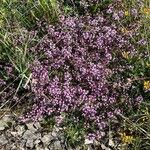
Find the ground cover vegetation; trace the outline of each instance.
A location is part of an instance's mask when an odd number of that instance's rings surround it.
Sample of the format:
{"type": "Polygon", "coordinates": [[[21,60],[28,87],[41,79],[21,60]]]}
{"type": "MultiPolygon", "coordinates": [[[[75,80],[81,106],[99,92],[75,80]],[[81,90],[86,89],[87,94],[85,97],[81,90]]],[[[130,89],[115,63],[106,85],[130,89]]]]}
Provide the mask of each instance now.
{"type": "Polygon", "coordinates": [[[86,139],[100,141],[116,149],[123,149],[146,150],[150,149],[150,57],[149,41],[150,35],[150,2],[147,0],[110,0],[64,0],[60,1],[52,0],[40,0],[36,1],[32,0],[23,1],[11,0],[2,0],[2,4],[0,7],[0,43],[0,102],[1,116],[8,111],[17,113],[20,122],[25,122],[32,121],[32,122],[44,120],[43,125],[47,128],[51,128],[55,126],[63,127],[68,144],[73,147],[78,144],[83,144],[86,139]]]}

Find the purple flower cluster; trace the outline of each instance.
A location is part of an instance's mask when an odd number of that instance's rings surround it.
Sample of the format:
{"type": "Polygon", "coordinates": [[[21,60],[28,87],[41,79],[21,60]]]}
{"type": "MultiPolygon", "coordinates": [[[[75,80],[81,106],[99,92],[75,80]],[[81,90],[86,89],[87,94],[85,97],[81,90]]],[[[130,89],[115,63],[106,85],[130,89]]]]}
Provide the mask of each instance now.
{"type": "Polygon", "coordinates": [[[122,93],[118,92],[114,86],[106,79],[110,78],[113,72],[109,69],[109,65],[113,60],[113,53],[118,52],[119,54],[123,50],[129,49],[131,46],[129,42],[117,32],[116,26],[111,24],[108,20],[99,15],[94,17],[86,16],[88,17],[67,17],[61,16],[60,21],[56,26],[48,25],[45,29],[47,34],[36,47],[32,48],[38,59],[32,64],[32,90],[35,95],[35,104],[32,109],[22,120],[26,121],[30,119],[37,120],[41,118],[45,115],[54,116],[61,116],[59,115],[75,112],[79,112],[79,115],[83,117],[85,122],[85,126],[89,127],[94,126],[100,136],[101,131],[108,127],[108,120],[113,118],[114,120],[118,114],[122,112],[122,103],[120,99],[122,93]]]}
{"type": "Polygon", "coordinates": [[[131,10],[128,10],[124,7],[123,7],[122,3],[124,3],[120,0],[121,1],[117,1],[115,0],[114,2],[109,4],[108,6],[104,11],[106,12],[107,16],[109,15],[113,18],[110,18],[116,21],[120,21],[124,19],[126,19],[126,17],[129,17],[133,19],[133,18],[136,19],[137,19],[139,12],[139,8],[131,8],[131,10]]]}

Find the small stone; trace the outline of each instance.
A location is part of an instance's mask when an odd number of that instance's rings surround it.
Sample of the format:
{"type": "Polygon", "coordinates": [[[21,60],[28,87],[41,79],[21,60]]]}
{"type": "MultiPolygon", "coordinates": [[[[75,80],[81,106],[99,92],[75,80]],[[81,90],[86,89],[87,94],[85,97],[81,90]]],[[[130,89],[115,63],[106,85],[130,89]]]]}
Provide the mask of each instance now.
{"type": "Polygon", "coordinates": [[[1,135],[0,136],[0,145],[4,145],[8,143],[8,142],[5,136],[3,134],[1,135]]]}
{"type": "Polygon", "coordinates": [[[112,131],[109,131],[109,140],[108,145],[112,147],[116,146],[115,145],[112,137],[114,137],[112,135],[112,131]]]}
{"type": "Polygon", "coordinates": [[[103,144],[101,144],[101,148],[104,150],[111,150],[111,149],[107,147],[103,144]]]}
{"type": "Polygon", "coordinates": [[[57,132],[56,131],[52,131],[51,135],[54,137],[57,137],[57,132]]]}
{"type": "Polygon", "coordinates": [[[55,141],[54,144],[54,149],[57,150],[62,150],[61,142],[59,141],[55,141]]]}
{"type": "Polygon", "coordinates": [[[26,147],[33,148],[34,144],[32,139],[28,139],[26,143],[26,147]]]}
{"type": "Polygon", "coordinates": [[[26,124],[26,125],[29,131],[30,130],[35,132],[37,130],[34,126],[34,123],[30,123],[26,124]]]}
{"type": "Polygon", "coordinates": [[[29,130],[28,130],[23,134],[22,138],[27,139],[32,139],[30,140],[35,139],[37,138],[37,135],[33,134],[35,133],[29,130]]]}
{"type": "Polygon", "coordinates": [[[44,135],[41,140],[45,145],[47,145],[54,139],[52,135],[50,134],[46,134],[48,135],[44,135]]]}
{"type": "Polygon", "coordinates": [[[40,145],[35,146],[35,149],[38,150],[50,150],[45,148],[44,148],[40,145]]]}
{"type": "Polygon", "coordinates": [[[11,135],[15,136],[19,133],[15,132],[11,132],[10,131],[11,135]]]}
{"type": "Polygon", "coordinates": [[[3,116],[2,120],[6,122],[14,122],[15,119],[14,118],[12,115],[7,115],[3,116]]]}
{"type": "Polygon", "coordinates": [[[76,149],[78,148],[74,149],[70,147],[68,147],[67,150],[79,150],[81,149],[76,149]]]}
{"type": "Polygon", "coordinates": [[[26,140],[22,139],[19,144],[19,147],[23,149],[24,150],[24,148],[26,144],[26,140]]]}
{"type": "Polygon", "coordinates": [[[17,126],[15,129],[17,130],[18,135],[22,135],[25,131],[25,127],[23,126],[19,126],[21,125],[17,126]]]}
{"type": "Polygon", "coordinates": [[[94,150],[91,145],[88,145],[88,146],[87,150],[94,150]]]}
{"type": "Polygon", "coordinates": [[[55,128],[55,132],[59,132],[61,129],[62,128],[55,127],[54,130],[55,128]]]}
{"type": "Polygon", "coordinates": [[[18,147],[14,144],[11,145],[11,150],[16,150],[17,148],[18,147]]]}
{"type": "Polygon", "coordinates": [[[20,150],[26,150],[24,148],[20,147],[19,146],[20,150]]]}
{"type": "Polygon", "coordinates": [[[11,126],[16,124],[16,120],[15,120],[14,116],[10,115],[4,115],[2,119],[2,121],[6,123],[8,127],[10,124],[11,126]]]}
{"type": "Polygon", "coordinates": [[[99,146],[100,144],[101,143],[97,140],[94,140],[94,144],[95,146],[99,146]]]}
{"type": "Polygon", "coordinates": [[[112,147],[116,146],[115,145],[112,139],[109,139],[109,141],[108,145],[112,147]]]}
{"type": "Polygon", "coordinates": [[[65,137],[63,133],[60,133],[59,135],[59,139],[62,143],[63,142],[65,141],[65,137]]]}
{"type": "Polygon", "coordinates": [[[93,140],[85,139],[85,143],[84,144],[86,145],[93,144],[94,141],[93,140]]]}
{"type": "Polygon", "coordinates": [[[39,122],[35,122],[34,125],[34,126],[36,129],[40,129],[41,128],[41,124],[39,122]]]}
{"type": "Polygon", "coordinates": [[[0,131],[4,130],[6,128],[4,126],[0,126],[0,131]]]}
{"type": "Polygon", "coordinates": [[[0,131],[4,130],[7,126],[8,127],[7,123],[5,121],[1,120],[0,121],[0,131]]]}
{"type": "Polygon", "coordinates": [[[34,143],[37,145],[42,141],[38,139],[37,140],[36,139],[34,143]]]}

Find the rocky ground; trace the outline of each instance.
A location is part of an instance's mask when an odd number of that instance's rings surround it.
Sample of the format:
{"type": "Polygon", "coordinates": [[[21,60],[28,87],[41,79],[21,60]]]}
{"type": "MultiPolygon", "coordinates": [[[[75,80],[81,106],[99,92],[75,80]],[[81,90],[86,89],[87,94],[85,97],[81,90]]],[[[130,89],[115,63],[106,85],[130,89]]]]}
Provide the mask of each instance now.
{"type": "Polygon", "coordinates": [[[9,115],[5,115],[0,121],[0,149],[3,150],[26,150],[30,149],[41,150],[66,150],[65,141],[63,136],[61,132],[58,128],[54,128],[52,132],[44,131],[44,130],[39,122],[34,123],[20,124],[13,116],[9,115]]]}
{"type": "MultiPolygon", "coordinates": [[[[32,123],[25,123],[23,124],[19,123],[17,118],[11,114],[4,115],[0,120],[0,150],[83,150],[84,148],[80,146],[78,146],[75,148],[71,148],[67,146],[66,141],[61,128],[55,127],[54,126],[53,130],[48,130],[42,127],[40,122],[32,123]]],[[[92,141],[85,140],[85,146],[84,146],[86,150],[111,150],[111,149],[102,144],[93,145],[92,141]]],[[[111,145],[113,145],[112,141],[110,141],[111,145]]]]}
{"type": "MultiPolygon", "coordinates": [[[[52,131],[47,131],[43,128],[39,122],[33,123],[20,124],[14,116],[10,115],[6,115],[0,119],[0,149],[3,150],[73,150],[72,148],[68,148],[66,144],[66,142],[62,132],[61,129],[55,127],[52,131]]],[[[74,150],[80,150],[81,148],[80,149],[79,147],[74,150]]],[[[90,146],[88,149],[90,148],[91,150],[90,146]]]]}

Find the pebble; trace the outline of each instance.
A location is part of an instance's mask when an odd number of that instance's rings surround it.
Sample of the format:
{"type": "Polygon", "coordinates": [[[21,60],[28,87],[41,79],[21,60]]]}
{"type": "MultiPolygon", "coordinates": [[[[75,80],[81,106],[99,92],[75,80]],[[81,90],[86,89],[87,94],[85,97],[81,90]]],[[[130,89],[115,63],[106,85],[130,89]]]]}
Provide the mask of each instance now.
{"type": "Polygon", "coordinates": [[[47,145],[54,139],[52,135],[50,134],[46,134],[48,135],[44,135],[41,140],[45,145],[47,145]]]}
{"type": "Polygon", "coordinates": [[[22,135],[25,131],[25,127],[23,126],[19,126],[19,125],[15,128],[18,134],[18,135],[22,135]]]}
{"type": "Polygon", "coordinates": [[[30,123],[26,124],[26,125],[29,131],[30,130],[34,132],[37,130],[34,126],[34,123],[30,123]]]}
{"type": "MultiPolygon", "coordinates": [[[[0,120],[0,129],[2,134],[0,136],[0,146],[6,147],[3,149],[18,150],[25,150],[29,149],[42,150],[65,150],[66,148],[66,141],[63,133],[61,129],[57,127],[56,127],[52,130],[54,131],[48,132],[45,130],[41,130],[43,129],[39,122],[33,123],[22,124],[18,124],[16,121],[13,125],[14,126],[9,126],[8,127],[7,122],[14,122],[14,119],[8,115],[9,116],[7,116],[0,120]]],[[[89,150],[91,150],[90,145],[91,144],[93,144],[93,141],[86,140],[85,143],[87,147],[88,145],[89,150]]],[[[78,146],[75,150],[80,150],[83,149],[78,146]]],[[[101,146],[105,149],[105,145],[101,146]]],[[[71,147],[70,150],[73,150],[71,147]]],[[[67,149],[69,150],[69,146],[67,149]]]]}
{"type": "Polygon", "coordinates": [[[34,143],[33,139],[28,139],[26,143],[26,147],[33,148],[34,144],[34,143]]]}
{"type": "Polygon", "coordinates": [[[62,150],[61,142],[59,141],[55,141],[54,144],[54,149],[57,150],[62,150]]]}
{"type": "Polygon", "coordinates": [[[8,143],[8,142],[5,136],[4,135],[3,133],[1,136],[0,134],[0,145],[4,145],[8,143]]]}
{"type": "Polygon", "coordinates": [[[8,123],[4,122],[6,121],[0,120],[0,131],[6,130],[4,129],[9,126],[6,124],[8,123]]]}
{"type": "Polygon", "coordinates": [[[57,133],[54,131],[53,130],[51,134],[53,137],[57,137],[57,133]]]}
{"type": "Polygon", "coordinates": [[[15,121],[15,120],[14,116],[10,115],[4,115],[2,119],[4,121],[8,123],[8,122],[12,122],[11,123],[15,121]]]}
{"type": "Polygon", "coordinates": [[[30,139],[30,140],[38,138],[38,135],[33,132],[34,131],[28,130],[23,134],[22,138],[23,137],[25,139],[30,139]]]}

